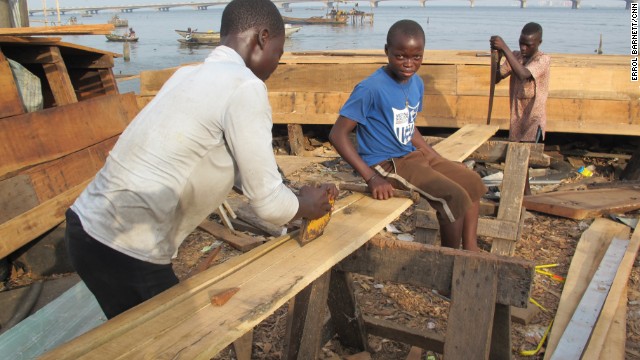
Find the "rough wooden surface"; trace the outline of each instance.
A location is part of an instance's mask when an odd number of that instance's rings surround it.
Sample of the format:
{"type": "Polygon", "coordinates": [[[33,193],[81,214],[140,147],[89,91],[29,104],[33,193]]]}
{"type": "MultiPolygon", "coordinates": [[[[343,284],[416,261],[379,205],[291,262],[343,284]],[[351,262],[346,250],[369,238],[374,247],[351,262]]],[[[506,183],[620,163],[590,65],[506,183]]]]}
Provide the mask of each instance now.
{"type": "Polygon", "coordinates": [[[611,213],[622,213],[633,210],[640,209],[640,189],[619,188],[621,189],[598,189],[579,191],[562,191],[525,196],[524,199],[524,206],[529,210],[565,217],[578,220],[593,217],[597,217],[611,213]]]}

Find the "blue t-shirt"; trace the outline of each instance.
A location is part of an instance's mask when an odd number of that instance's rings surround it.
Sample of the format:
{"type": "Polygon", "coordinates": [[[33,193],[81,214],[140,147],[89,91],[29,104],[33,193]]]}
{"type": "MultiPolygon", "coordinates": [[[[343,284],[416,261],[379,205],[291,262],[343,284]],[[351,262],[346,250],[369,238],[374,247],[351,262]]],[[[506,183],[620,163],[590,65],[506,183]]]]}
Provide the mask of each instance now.
{"type": "Polygon", "coordinates": [[[415,127],[415,120],[418,112],[422,110],[422,101],[424,93],[424,87],[422,79],[416,75],[412,76],[407,83],[403,84],[397,82],[386,73],[384,68],[380,68],[370,76],[357,85],[340,111],[340,115],[357,122],[356,135],[358,146],[358,152],[362,159],[370,166],[390,158],[403,156],[416,149],[411,142],[415,127]]]}

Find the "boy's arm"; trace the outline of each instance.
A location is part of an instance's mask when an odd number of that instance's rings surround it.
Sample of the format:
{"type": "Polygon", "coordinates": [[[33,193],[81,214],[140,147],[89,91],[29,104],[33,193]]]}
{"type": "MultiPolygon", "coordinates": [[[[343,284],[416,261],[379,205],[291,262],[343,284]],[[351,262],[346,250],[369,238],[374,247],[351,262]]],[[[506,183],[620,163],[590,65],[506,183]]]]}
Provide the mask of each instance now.
{"type": "Polygon", "coordinates": [[[355,129],[357,122],[340,115],[336,122],[331,129],[329,136],[330,141],[342,158],[354,168],[366,182],[374,198],[381,200],[393,197],[393,186],[376,172],[368,166],[360,156],[349,138],[349,134],[355,129]]]}
{"type": "MultiPolygon", "coordinates": [[[[513,74],[521,80],[526,80],[532,77],[531,72],[523,65],[519,62],[513,53],[504,41],[500,36],[492,36],[490,40],[490,44],[492,49],[498,50],[506,57],[506,61],[508,61],[511,68],[513,74]]],[[[497,82],[503,78],[501,74],[497,74],[496,81],[497,82]]]]}

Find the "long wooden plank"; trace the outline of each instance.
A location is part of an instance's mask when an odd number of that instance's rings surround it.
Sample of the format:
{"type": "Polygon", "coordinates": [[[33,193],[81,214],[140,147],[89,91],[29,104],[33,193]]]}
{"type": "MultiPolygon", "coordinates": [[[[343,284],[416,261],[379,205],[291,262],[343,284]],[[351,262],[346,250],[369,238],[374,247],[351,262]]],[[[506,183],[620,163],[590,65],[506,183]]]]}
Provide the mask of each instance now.
{"type": "Polygon", "coordinates": [[[34,27],[4,28],[0,28],[0,36],[18,36],[41,35],[103,35],[110,34],[115,28],[113,24],[92,24],[90,25],[72,25],[56,26],[34,27]]]}
{"type": "MultiPolygon", "coordinates": [[[[192,359],[199,358],[209,358],[254,326],[346,256],[354,251],[411,205],[411,200],[396,198],[383,202],[360,196],[348,212],[343,211],[335,214],[322,236],[301,248],[295,240],[289,239],[262,256],[253,260],[240,270],[196,290],[187,283],[182,283],[153,299],[113,319],[128,330],[122,331],[108,327],[100,327],[45,355],[44,359],[52,359],[96,357],[116,358],[165,357],[192,359]],[[241,288],[223,307],[213,307],[210,303],[210,294],[233,287],[241,288]],[[188,292],[188,296],[181,295],[182,300],[167,308],[165,294],[175,295],[188,292]],[[150,309],[148,304],[154,304],[153,309],[164,308],[161,312],[154,311],[155,316],[147,317],[144,313],[150,309]],[[139,319],[142,315],[147,321],[135,320],[135,325],[119,322],[118,319],[139,319]],[[94,343],[92,339],[105,339],[94,343]]],[[[208,270],[193,278],[211,277],[208,270]]]]}
{"type": "Polygon", "coordinates": [[[566,191],[524,196],[524,206],[529,210],[537,211],[545,213],[579,220],[591,217],[598,217],[608,213],[622,213],[633,210],[640,209],[640,189],[621,188],[623,189],[595,189],[580,191],[566,191]]]}
{"type": "Polygon", "coordinates": [[[0,48],[0,87],[3,93],[0,99],[0,118],[3,118],[20,114],[25,113],[25,108],[23,104],[9,63],[0,48]]]}
{"type": "Polygon", "coordinates": [[[584,353],[584,359],[596,358],[600,358],[604,344],[622,298],[626,298],[626,288],[629,277],[640,246],[640,230],[635,230],[620,264],[599,317],[591,335],[589,343],[584,353]]]}
{"type": "Polygon", "coordinates": [[[626,326],[627,304],[628,299],[626,289],[621,297],[609,330],[606,336],[602,350],[597,358],[606,358],[609,360],[625,360],[626,340],[626,326]]]}
{"type": "Polygon", "coordinates": [[[78,100],[65,64],[58,47],[50,46],[52,47],[48,47],[46,57],[51,58],[51,62],[47,62],[42,65],[57,106],[65,105],[77,102],[78,100]]]}
{"type": "Polygon", "coordinates": [[[614,237],[623,238],[629,238],[630,231],[627,226],[602,218],[597,218],[581,236],[571,262],[555,317],[553,326],[550,332],[544,359],[549,359],[556,348],[557,344],[576,308],[611,241],[614,237]]]}
{"type": "Polygon", "coordinates": [[[54,198],[45,202],[26,212],[0,225],[0,258],[3,258],[35,238],[43,234],[64,220],[64,214],[66,210],[75,200],[91,179],[89,179],[84,182],[74,187],[54,198]]]}
{"type": "Polygon", "coordinates": [[[597,270],[588,286],[564,332],[560,338],[557,346],[551,357],[552,360],[577,360],[581,359],[585,348],[608,294],[610,288],[614,280],[616,273],[629,244],[628,240],[614,238],[611,242],[597,270]]]}
{"type": "Polygon", "coordinates": [[[496,303],[515,306],[523,308],[527,306],[530,291],[533,280],[534,266],[532,262],[516,258],[493,255],[494,254],[472,252],[409,242],[393,241],[374,237],[364,246],[339,264],[339,268],[344,271],[358,273],[376,278],[379,281],[389,281],[403,283],[435,289],[439,291],[447,291],[451,290],[454,260],[459,257],[477,258],[490,263],[495,263],[498,269],[498,283],[496,303]],[[422,271],[428,268],[434,271],[422,271]]]}
{"type": "Polygon", "coordinates": [[[16,116],[0,120],[0,156],[3,160],[0,164],[0,180],[21,169],[48,161],[56,159],[92,145],[121,133],[139,110],[133,93],[123,95],[101,96],[85,101],[64,106],[46,109],[36,112],[16,116]]]}
{"type": "Polygon", "coordinates": [[[444,140],[433,146],[434,149],[444,157],[453,161],[462,161],[465,159],[487,140],[498,131],[498,126],[492,125],[484,125],[471,124],[466,125],[444,140]]]}

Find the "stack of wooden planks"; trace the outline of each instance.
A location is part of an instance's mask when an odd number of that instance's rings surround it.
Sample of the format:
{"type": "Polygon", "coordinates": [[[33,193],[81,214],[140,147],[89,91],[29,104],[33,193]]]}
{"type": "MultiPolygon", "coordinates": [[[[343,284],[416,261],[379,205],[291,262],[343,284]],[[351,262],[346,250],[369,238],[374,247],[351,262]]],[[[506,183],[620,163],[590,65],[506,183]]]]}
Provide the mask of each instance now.
{"type": "Polygon", "coordinates": [[[627,282],[640,245],[640,231],[635,231],[629,241],[630,230],[627,226],[599,217],[582,235],[572,259],[558,308],[550,334],[544,359],[625,359],[627,282]]]}

